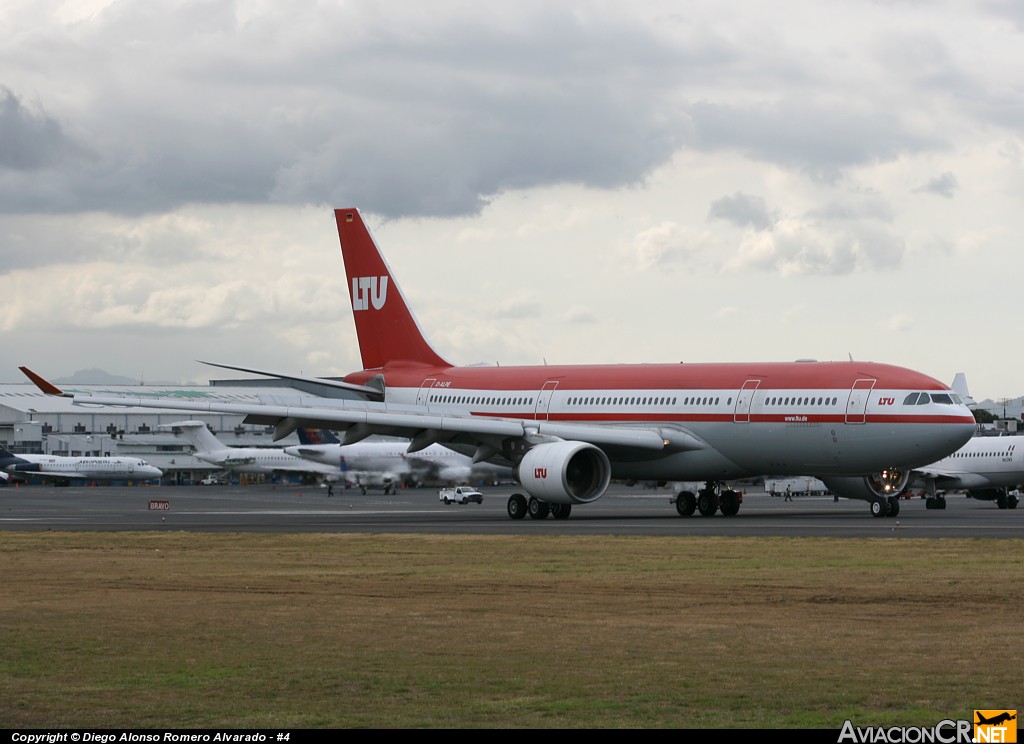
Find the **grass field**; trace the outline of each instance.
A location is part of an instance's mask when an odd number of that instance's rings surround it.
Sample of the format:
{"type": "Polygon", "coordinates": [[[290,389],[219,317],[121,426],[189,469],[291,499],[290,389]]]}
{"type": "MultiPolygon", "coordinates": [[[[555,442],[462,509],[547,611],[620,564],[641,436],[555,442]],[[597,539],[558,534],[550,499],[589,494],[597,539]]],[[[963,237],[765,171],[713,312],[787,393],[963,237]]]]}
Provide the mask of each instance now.
{"type": "Polygon", "coordinates": [[[1024,582],[1024,540],[822,540],[813,538],[477,537],[151,533],[4,533],[0,548],[0,727],[262,728],[393,727],[538,727],[837,728],[848,719],[858,726],[931,726],[943,719],[970,719],[974,708],[1023,708],[1020,590],[1024,582]]]}

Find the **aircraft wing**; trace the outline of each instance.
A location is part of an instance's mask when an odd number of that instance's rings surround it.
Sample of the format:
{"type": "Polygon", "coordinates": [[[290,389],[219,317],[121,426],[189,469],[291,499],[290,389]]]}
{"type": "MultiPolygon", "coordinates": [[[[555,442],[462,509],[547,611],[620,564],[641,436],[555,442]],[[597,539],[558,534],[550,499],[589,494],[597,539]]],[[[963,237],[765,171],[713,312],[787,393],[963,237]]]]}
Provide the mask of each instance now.
{"type": "Polygon", "coordinates": [[[23,368],[26,373],[45,393],[73,398],[74,405],[96,405],[243,415],[246,423],[275,427],[274,440],[279,440],[301,426],[345,430],[345,443],[349,444],[375,434],[412,438],[409,451],[414,452],[436,442],[450,442],[487,447],[507,439],[521,439],[533,443],[564,440],[587,442],[601,448],[614,448],[681,451],[706,449],[708,444],[679,426],[630,427],[473,416],[464,411],[439,412],[424,406],[393,404],[362,400],[311,398],[292,399],[300,404],[239,403],[63,393],[55,386],[23,368]]]}
{"type": "Polygon", "coordinates": [[[204,364],[229,370],[238,371],[275,378],[304,382],[340,389],[368,397],[373,400],[383,400],[383,392],[382,388],[370,386],[357,385],[327,378],[297,375],[286,373],[235,366],[200,360],[196,360],[204,364]]]}
{"type": "MultiPolygon", "coordinates": [[[[78,471],[54,471],[40,470],[38,471],[32,471],[24,472],[24,476],[29,476],[37,478],[46,478],[70,480],[74,479],[77,480],[86,479],[93,480],[97,479],[95,473],[86,473],[78,471]]],[[[125,475],[126,479],[129,476],[125,475]]]]}
{"type": "Polygon", "coordinates": [[[343,444],[351,444],[372,435],[400,436],[412,439],[407,452],[415,452],[434,443],[455,443],[477,447],[477,459],[486,459],[501,451],[501,442],[516,438],[531,444],[566,440],[586,442],[605,450],[613,449],[679,452],[709,448],[704,441],[678,425],[653,425],[638,427],[475,416],[466,411],[354,399],[332,399],[303,396],[288,398],[286,403],[240,403],[66,393],[25,367],[20,368],[44,393],[73,398],[73,405],[95,405],[242,415],[247,424],[273,426],[275,442],[301,427],[345,430],[343,444]]]}
{"type": "Polygon", "coordinates": [[[417,457],[415,453],[409,455],[405,458],[405,462],[408,468],[410,474],[420,480],[436,480],[442,477],[458,478],[468,478],[469,474],[469,468],[467,467],[460,469],[466,471],[457,476],[450,473],[444,476],[442,474],[446,468],[443,464],[429,458],[417,457]]]}
{"type": "Polygon", "coordinates": [[[358,426],[360,439],[373,434],[416,437],[425,432],[434,432],[438,436],[422,443],[424,447],[435,441],[451,441],[455,435],[465,435],[468,439],[494,437],[569,439],[588,442],[598,446],[624,447],[659,450],[671,447],[676,450],[703,449],[706,445],[687,431],[674,427],[647,428],[483,417],[460,413],[439,413],[420,406],[401,406],[363,401],[322,400],[322,405],[288,405],[200,402],[152,398],[81,395],[75,394],[73,404],[135,407],[244,415],[246,424],[275,426],[274,441],[280,440],[301,426],[347,429],[358,426]]]}
{"type": "MultiPolygon", "coordinates": [[[[300,443],[298,446],[290,447],[289,446],[288,451],[294,453],[296,457],[304,457],[307,459],[312,459],[319,454],[319,450],[308,447],[303,447],[300,443]]],[[[320,445],[312,445],[316,447],[320,445]]]]}
{"type": "Polygon", "coordinates": [[[959,490],[988,487],[993,485],[990,479],[978,473],[948,470],[926,466],[912,471],[911,485],[920,486],[929,481],[934,481],[936,488],[944,490],[959,490]]]}
{"type": "Polygon", "coordinates": [[[276,471],[291,473],[301,473],[325,475],[336,475],[340,472],[339,468],[321,464],[309,460],[305,460],[295,457],[296,462],[291,464],[287,463],[275,463],[271,468],[276,471]]]}

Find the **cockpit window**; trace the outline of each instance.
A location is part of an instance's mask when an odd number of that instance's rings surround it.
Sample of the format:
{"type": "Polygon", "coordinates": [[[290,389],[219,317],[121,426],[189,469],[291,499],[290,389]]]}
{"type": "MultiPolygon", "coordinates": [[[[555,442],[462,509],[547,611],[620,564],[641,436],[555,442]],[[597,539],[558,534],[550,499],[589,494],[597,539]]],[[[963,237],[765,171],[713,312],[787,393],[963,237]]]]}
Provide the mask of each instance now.
{"type": "Polygon", "coordinates": [[[950,393],[934,393],[930,394],[922,392],[915,392],[907,395],[903,403],[905,405],[925,405],[931,402],[939,404],[952,405],[957,405],[961,404],[961,400],[957,395],[950,393]]]}

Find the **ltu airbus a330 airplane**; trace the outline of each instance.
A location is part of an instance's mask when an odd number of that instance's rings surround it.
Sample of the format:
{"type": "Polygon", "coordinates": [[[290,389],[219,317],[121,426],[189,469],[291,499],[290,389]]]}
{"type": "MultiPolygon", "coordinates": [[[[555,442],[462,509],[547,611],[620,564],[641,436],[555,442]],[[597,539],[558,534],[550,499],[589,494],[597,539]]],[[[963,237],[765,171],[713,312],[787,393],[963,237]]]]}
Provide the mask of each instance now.
{"type": "Polygon", "coordinates": [[[96,456],[73,457],[38,454],[24,454],[14,455],[0,444],[0,462],[9,463],[4,466],[7,472],[16,478],[25,478],[36,477],[66,482],[73,480],[149,480],[161,477],[163,472],[158,468],[137,457],[113,456],[100,457],[96,456]]]}
{"type": "MultiPolygon", "coordinates": [[[[875,517],[891,514],[913,468],[941,459],[963,445],[975,432],[975,418],[952,390],[932,377],[905,368],[868,362],[779,362],[529,366],[453,366],[429,344],[357,209],[340,209],[335,211],[363,366],[334,385],[356,392],[363,400],[306,400],[299,405],[233,404],[74,395],[75,402],[246,414],[246,422],[275,426],[278,439],[301,426],[343,428],[345,444],[376,434],[410,437],[410,453],[437,443],[482,460],[512,462],[524,492],[511,495],[506,508],[511,518],[567,517],[572,506],[593,502],[604,494],[611,479],[705,482],[697,494],[682,492],[675,503],[680,515],[736,515],[741,497],[720,485],[725,481],[767,473],[820,477],[835,494],[868,501],[875,517]]],[[[47,393],[62,394],[60,390],[23,368],[47,393]]],[[[308,378],[236,367],[228,368],[294,379],[308,378]]]]}

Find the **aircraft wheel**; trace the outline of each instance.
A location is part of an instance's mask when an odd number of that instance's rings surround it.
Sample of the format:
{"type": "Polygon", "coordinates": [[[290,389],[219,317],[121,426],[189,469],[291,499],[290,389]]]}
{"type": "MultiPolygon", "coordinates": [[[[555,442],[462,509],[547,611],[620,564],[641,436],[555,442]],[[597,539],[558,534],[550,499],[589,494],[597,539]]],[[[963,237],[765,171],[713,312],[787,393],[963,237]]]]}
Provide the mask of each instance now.
{"type": "Polygon", "coordinates": [[[873,500],[870,505],[871,514],[875,517],[883,517],[887,515],[888,511],[888,502],[882,498],[877,500],[873,500]]]}
{"type": "Polygon", "coordinates": [[[946,500],[944,496],[938,496],[936,499],[936,508],[942,510],[946,509],[946,500]]]}
{"type": "Polygon", "coordinates": [[[681,492],[677,495],[676,502],[676,509],[680,516],[688,517],[693,515],[697,506],[696,496],[690,492],[681,492]]]}
{"type": "Polygon", "coordinates": [[[740,508],[740,500],[738,495],[733,492],[725,492],[719,496],[720,510],[723,516],[735,516],[738,512],[740,508]]]}
{"type": "Polygon", "coordinates": [[[508,516],[512,519],[517,520],[525,518],[527,511],[527,502],[525,497],[521,494],[515,493],[510,496],[507,503],[507,510],[508,516]]]}
{"type": "Polygon", "coordinates": [[[1016,509],[1018,505],[1019,501],[1019,497],[1015,494],[1008,495],[1007,507],[1010,509],[1016,509]]]}
{"type": "Polygon", "coordinates": [[[567,519],[571,512],[571,504],[555,504],[551,506],[551,513],[554,519],[567,519]]]}
{"type": "Polygon", "coordinates": [[[531,518],[541,520],[547,517],[550,511],[550,506],[548,503],[535,498],[536,497],[530,497],[528,504],[528,511],[531,518]]]}
{"type": "Polygon", "coordinates": [[[900,510],[900,505],[898,496],[890,496],[888,499],[888,511],[886,516],[890,517],[894,517],[898,515],[900,510]]]}
{"type": "Polygon", "coordinates": [[[996,502],[999,509],[1004,509],[1008,508],[1008,498],[1006,492],[1000,492],[996,498],[996,502]]]}
{"type": "Polygon", "coordinates": [[[704,491],[697,497],[697,509],[702,516],[713,516],[718,509],[719,503],[718,497],[713,493],[708,493],[704,491]]]}

